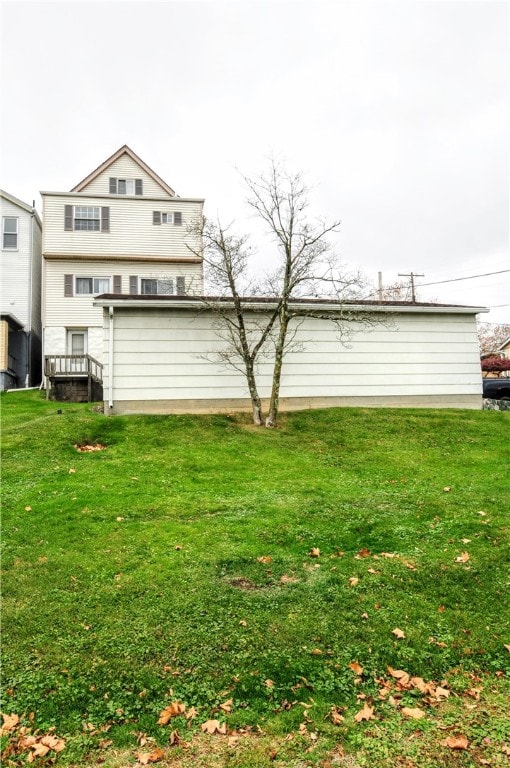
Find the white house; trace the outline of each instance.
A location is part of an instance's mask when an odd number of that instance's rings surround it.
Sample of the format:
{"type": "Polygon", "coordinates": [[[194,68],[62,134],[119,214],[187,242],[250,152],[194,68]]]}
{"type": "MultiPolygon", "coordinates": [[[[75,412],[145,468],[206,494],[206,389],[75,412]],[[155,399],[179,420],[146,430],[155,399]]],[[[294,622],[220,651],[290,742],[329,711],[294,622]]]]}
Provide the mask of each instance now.
{"type": "Polygon", "coordinates": [[[41,192],[43,200],[43,324],[44,354],[48,373],[79,373],[79,358],[91,357],[101,364],[103,356],[102,310],[93,305],[94,296],[106,293],[122,295],[181,295],[200,294],[203,290],[202,261],[187,246],[196,246],[196,241],[190,233],[190,224],[202,217],[203,199],[181,197],[127,146],[123,146],[69,192],[41,192]],[[67,355],[76,356],[65,362],[67,355]]]}
{"type": "MultiPolygon", "coordinates": [[[[316,300],[302,301],[321,313],[321,318],[307,318],[296,330],[296,347],[285,358],[281,387],[281,410],[348,405],[365,406],[482,408],[482,383],[475,315],[485,308],[427,304],[363,302],[346,306],[351,312],[370,313],[387,321],[367,329],[360,326],[349,346],[342,345],[335,327],[326,317],[339,311],[338,304],[316,300]]],[[[106,413],[147,413],[222,412],[251,409],[247,387],[242,373],[219,364],[217,354],[225,343],[217,330],[217,317],[199,297],[160,296],[134,297],[111,294],[96,298],[95,306],[104,313],[104,407],[106,413]]],[[[261,362],[258,378],[260,395],[266,399],[270,392],[271,360],[261,362]]],[[[252,299],[248,304],[253,316],[269,311],[268,300],[252,299]]]]}
{"type": "Polygon", "coordinates": [[[21,388],[39,384],[41,380],[41,238],[42,224],[34,206],[28,205],[7,192],[0,190],[1,214],[2,221],[0,309],[0,389],[21,388]]]}

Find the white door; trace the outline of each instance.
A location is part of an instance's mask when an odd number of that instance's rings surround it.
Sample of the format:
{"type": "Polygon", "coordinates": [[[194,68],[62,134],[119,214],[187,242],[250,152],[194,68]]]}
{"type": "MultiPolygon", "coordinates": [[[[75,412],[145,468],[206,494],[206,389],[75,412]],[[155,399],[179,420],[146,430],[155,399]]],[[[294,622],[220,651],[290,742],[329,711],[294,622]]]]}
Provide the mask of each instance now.
{"type": "Polygon", "coordinates": [[[86,361],[84,357],[87,353],[87,330],[69,330],[67,333],[67,345],[68,355],[78,356],[80,357],[67,362],[71,372],[79,373],[87,371],[86,361]]]}

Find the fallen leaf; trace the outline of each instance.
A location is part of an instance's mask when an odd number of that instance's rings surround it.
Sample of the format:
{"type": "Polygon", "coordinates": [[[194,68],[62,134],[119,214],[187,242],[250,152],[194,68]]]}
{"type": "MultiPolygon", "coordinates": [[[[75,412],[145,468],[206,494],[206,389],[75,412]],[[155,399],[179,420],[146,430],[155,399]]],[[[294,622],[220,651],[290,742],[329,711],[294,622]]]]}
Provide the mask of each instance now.
{"type": "Polygon", "coordinates": [[[260,563],[264,564],[268,564],[272,562],[272,558],[270,556],[266,555],[264,556],[257,557],[257,561],[260,563]]]}
{"type": "Polygon", "coordinates": [[[146,765],[150,763],[155,763],[161,760],[164,756],[164,751],[159,748],[150,753],[142,753],[138,752],[136,755],[138,762],[143,765],[146,765]]]}
{"type": "Polygon", "coordinates": [[[286,584],[297,583],[299,580],[297,578],[290,576],[283,574],[280,579],[281,583],[286,584]]]}
{"type": "Polygon", "coordinates": [[[358,675],[362,675],[363,671],[363,667],[356,661],[354,662],[349,663],[348,667],[358,675]]]}
{"type": "Polygon", "coordinates": [[[185,713],[185,706],[180,702],[173,702],[161,712],[158,721],[157,720],[158,725],[166,725],[171,718],[185,713]]]}
{"type": "Polygon", "coordinates": [[[447,486],[443,488],[443,492],[449,492],[453,489],[449,486],[447,486]]]}
{"type": "Polygon", "coordinates": [[[211,735],[215,734],[226,735],[227,731],[226,723],[220,724],[220,720],[209,720],[201,724],[201,730],[205,733],[207,733],[211,735]]]}
{"type": "Polygon", "coordinates": [[[393,558],[397,557],[396,553],[382,552],[380,554],[381,557],[392,558],[393,558]]]}
{"type": "Polygon", "coordinates": [[[367,619],[369,618],[368,613],[365,612],[361,614],[361,618],[363,619],[367,619]]]}
{"type": "Polygon", "coordinates": [[[316,648],[311,651],[312,656],[313,655],[314,655],[318,656],[323,654],[322,650],[318,648],[316,648]]]}
{"type": "Polygon", "coordinates": [[[461,541],[462,543],[466,544],[471,543],[471,539],[466,538],[462,538],[461,541]]]}
{"type": "Polygon", "coordinates": [[[355,722],[360,722],[364,720],[368,720],[375,719],[374,712],[374,708],[365,703],[363,709],[358,712],[354,717],[355,722]]]}
{"type": "Polygon", "coordinates": [[[32,751],[32,755],[38,757],[43,757],[48,754],[49,750],[51,749],[47,746],[41,743],[37,743],[31,747],[32,751]]]}
{"type": "Polygon", "coordinates": [[[505,754],[510,756],[510,748],[509,746],[505,744],[501,749],[501,752],[505,754]]]}
{"type": "Polygon", "coordinates": [[[197,715],[198,714],[196,709],[193,705],[185,712],[185,716],[186,720],[190,720],[194,719],[197,715]]]}
{"type": "Polygon", "coordinates": [[[469,553],[465,551],[461,553],[461,555],[455,558],[455,562],[460,563],[464,563],[470,560],[470,558],[469,553]]]}
{"type": "Polygon", "coordinates": [[[387,670],[391,676],[397,679],[402,686],[407,686],[410,681],[410,675],[403,670],[396,670],[389,666],[388,666],[387,670]]]}
{"type": "Polygon", "coordinates": [[[270,679],[266,679],[265,682],[265,686],[268,688],[273,688],[274,686],[274,681],[270,679]]]}
{"type": "Polygon", "coordinates": [[[309,556],[315,558],[321,557],[320,556],[320,549],[316,547],[313,547],[310,551],[309,556]]]}
{"type": "Polygon", "coordinates": [[[371,553],[370,550],[365,547],[362,548],[362,549],[358,551],[357,555],[354,557],[358,558],[361,558],[370,557],[371,553]]]}
{"type": "Polygon", "coordinates": [[[117,516],[116,519],[117,522],[124,521],[125,518],[120,516],[117,516]]]}
{"type": "Polygon", "coordinates": [[[450,695],[450,691],[447,689],[440,686],[437,686],[434,693],[435,697],[438,701],[448,698],[450,695]]]}
{"type": "Polygon", "coordinates": [[[76,472],[75,468],[69,468],[68,473],[71,474],[76,472]]]}
{"type": "Polygon", "coordinates": [[[400,629],[398,628],[396,628],[392,630],[392,634],[394,634],[398,639],[402,639],[406,637],[404,632],[400,629]]]}
{"type": "Polygon", "coordinates": [[[377,574],[378,572],[373,568],[371,567],[367,569],[367,572],[373,574],[377,574]]]}
{"type": "Polygon", "coordinates": [[[418,708],[413,708],[403,707],[401,710],[402,715],[405,717],[415,719],[420,719],[425,716],[425,712],[418,708]]]}
{"type": "Polygon", "coordinates": [[[505,649],[509,652],[510,652],[510,644],[504,644],[505,649]]]}
{"type": "Polygon", "coordinates": [[[359,582],[359,578],[357,577],[351,577],[350,576],[349,581],[350,586],[356,586],[359,582]]]}
{"type": "Polygon", "coordinates": [[[2,717],[4,722],[1,729],[2,733],[6,733],[14,730],[19,723],[19,717],[17,714],[13,714],[9,715],[2,713],[2,717]]]}
{"type": "Polygon", "coordinates": [[[339,725],[345,720],[339,708],[333,705],[331,706],[329,715],[331,720],[334,725],[339,725]]]}
{"type": "Polygon", "coordinates": [[[247,621],[243,619],[242,618],[239,622],[239,625],[244,627],[248,626],[247,621]]]}
{"type": "Polygon", "coordinates": [[[444,740],[441,744],[448,747],[452,749],[467,749],[469,745],[467,738],[461,735],[451,736],[444,740]]]}
{"type": "Polygon", "coordinates": [[[219,705],[219,708],[225,712],[229,714],[232,710],[233,700],[231,697],[230,699],[222,704],[219,705]]]}
{"type": "Polygon", "coordinates": [[[30,512],[32,509],[32,507],[30,506],[26,506],[25,509],[25,511],[30,512]]]}

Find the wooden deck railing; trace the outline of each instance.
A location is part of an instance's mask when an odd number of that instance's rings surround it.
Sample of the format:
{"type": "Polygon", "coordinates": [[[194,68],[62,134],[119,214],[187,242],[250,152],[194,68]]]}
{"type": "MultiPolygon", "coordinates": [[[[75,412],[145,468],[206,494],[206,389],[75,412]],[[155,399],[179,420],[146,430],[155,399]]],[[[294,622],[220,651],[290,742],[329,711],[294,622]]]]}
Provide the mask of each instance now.
{"type": "Polygon", "coordinates": [[[55,355],[45,356],[44,372],[46,377],[77,376],[89,376],[97,381],[102,382],[102,375],[103,365],[89,354],[84,355],[55,355]]]}

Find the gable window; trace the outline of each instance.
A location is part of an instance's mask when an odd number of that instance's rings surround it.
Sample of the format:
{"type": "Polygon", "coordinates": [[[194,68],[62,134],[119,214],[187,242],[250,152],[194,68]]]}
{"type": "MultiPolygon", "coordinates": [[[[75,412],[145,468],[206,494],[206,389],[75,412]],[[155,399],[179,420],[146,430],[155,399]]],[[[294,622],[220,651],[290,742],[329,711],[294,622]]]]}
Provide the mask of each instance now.
{"type": "Polygon", "coordinates": [[[141,278],[141,294],[150,295],[173,295],[174,291],[173,279],[165,279],[141,278]]]}
{"type": "Polygon", "coordinates": [[[18,217],[3,217],[2,236],[2,249],[8,249],[17,250],[18,246],[18,217]]]}
{"type": "Polygon", "coordinates": [[[110,292],[110,277],[76,277],[75,279],[75,295],[96,295],[110,292]]]}
{"type": "Polygon", "coordinates": [[[110,211],[109,207],[93,206],[81,206],[65,205],[65,231],[93,231],[110,232],[110,211]]]}
{"type": "Polygon", "coordinates": [[[109,190],[110,194],[127,195],[143,195],[143,179],[123,179],[110,177],[109,182],[109,190]]]}
{"type": "Polygon", "coordinates": [[[174,212],[169,212],[153,211],[153,225],[172,224],[178,226],[182,225],[182,212],[178,211],[174,212]]]}

